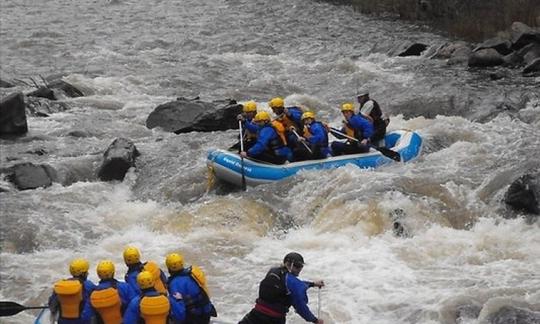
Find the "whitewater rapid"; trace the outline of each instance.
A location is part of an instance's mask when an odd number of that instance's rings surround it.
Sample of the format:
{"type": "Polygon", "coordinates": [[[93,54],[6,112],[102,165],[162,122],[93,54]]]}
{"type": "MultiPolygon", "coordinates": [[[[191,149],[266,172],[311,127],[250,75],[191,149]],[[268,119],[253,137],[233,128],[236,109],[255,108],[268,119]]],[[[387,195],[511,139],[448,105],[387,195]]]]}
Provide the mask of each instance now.
{"type": "MultiPolygon", "coordinates": [[[[46,118],[28,117],[29,133],[19,141],[1,140],[2,168],[21,162],[48,163],[59,171],[60,182],[43,189],[17,191],[5,180],[1,180],[0,205],[1,214],[0,299],[31,305],[45,305],[53,282],[66,276],[70,259],[86,256],[91,262],[90,280],[97,280],[94,268],[101,259],[113,259],[119,280],[126,272],[120,255],[127,244],[141,248],[143,258],[163,264],[166,253],[177,251],[205,270],[220,320],[235,324],[253,305],[261,277],[289,251],[301,252],[307,263],[301,275],[305,279],[323,279],[327,286],[320,292],[310,291],[310,307],[315,313],[319,304],[326,323],[456,323],[456,314],[463,306],[477,309],[477,317],[461,317],[461,323],[483,323],[504,304],[540,312],[540,239],[538,222],[531,224],[520,217],[511,220],[502,200],[508,185],[523,173],[540,168],[540,98],[532,95],[518,111],[497,108],[504,98],[533,93],[540,81],[509,70],[510,78],[492,82],[484,73],[424,57],[396,58],[382,51],[403,40],[422,41],[435,47],[449,40],[424,27],[360,15],[349,7],[304,0],[280,1],[94,1],[81,3],[59,0],[37,3],[31,1],[5,0],[0,7],[2,45],[0,49],[2,78],[23,79],[60,73],[87,96],[64,101],[72,108],[46,118]],[[389,165],[376,170],[363,170],[350,166],[334,170],[306,171],[282,182],[251,188],[247,192],[207,187],[206,153],[213,148],[224,148],[235,142],[238,131],[174,134],[144,127],[147,116],[156,106],[180,96],[200,96],[204,100],[232,98],[241,102],[253,99],[265,110],[269,99],[280,94],[288,103],[308,106],[333,125],[340,125],[339,104],[351,100],[360,86],[366,86],[391,119],[389,129],[414,129],[425,139],[421,157],[413,163],[389,165]],[[142,154],[122,182],[99,182],[94,175],[104,150],[116,137],[130,138],[142,154]],[[394,236],[393,225],[397,219],[406,229],[405,237],[394,236]],[[84,130],[86,137],[69,136],[72,130],[84,130]]],[[[27,313],[0,319],[2,323],[30,323],[34,315],[27,313]]],[[[287,322],[304,323],[292,310],[287,322]]],[[[28,92],[32,87],[20,85],[18,89],[28,92]]]]}

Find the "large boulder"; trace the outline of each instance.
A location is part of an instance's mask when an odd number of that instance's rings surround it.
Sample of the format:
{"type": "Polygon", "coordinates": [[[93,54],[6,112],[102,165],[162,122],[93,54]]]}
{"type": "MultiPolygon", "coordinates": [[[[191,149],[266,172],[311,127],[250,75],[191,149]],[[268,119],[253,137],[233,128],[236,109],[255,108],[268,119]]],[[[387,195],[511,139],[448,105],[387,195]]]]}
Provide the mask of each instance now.
{"type": "Polygon", "coordinates": [[[48,165],[35,165],[31,163],[21,163],[2,171],[7,174],[8,180],[14,184],[19,190],[24,190],[50,186],[57,178],[56,170],[48,165]]]}
{"type": "Polygon", "coordinates": [[[71,98],[84,96],[83,92],[71,84],[64,81],[60,79],[57,79],[47,84],[48,88],[58,90],[56,91],[61,91],[61,93],[67,97],[71,97],[71,98]]]}
{"type": "Polygon", "coordinates": [[[530,310],[507,305],[508,306],[503,306],[497,311],[493,313],[488,316],[488,323],[493,324],[519,324],[540,323],[540,312],[530,310]]]}
{"type": "Polygon", "coordinates": [[[170,131],[179,134],[194,131],[217,131],[238,128],[238,123],[235,117],[242,112],[242,105],[238,104],[234,101],[223,101],[205,102],[198,100],[188,100],[184,98],[179,98],[178,100],[160,105],[154,109],[147,119],[146,126],[150,129],[157,127],[161,127],[166,131],[170,131]]]}
{"type": "Polygon", "coordinates": [[[502,65],[504,62],[503,56],[498,52],[495,49],[489,48],[485,49],[481,49],[477,51],[472,53],[469,57],[468,66],[473,67],[488,67],[502,65]]]}
{"type": "Polygon", "coordinates": [[[525,174],[513,182],[508,189],[504,198],[504,202],[513,209],[519,212],[523,212],[538,215],[540,214],[539,201],[538,201],[540,194],[540,174],[525,174]]]}
{"type": "Polygon", "coordinates": [[[57,100],[57,99],[53,90],[47,87],[39,87],[39,88],[27,94],[28,97],[34,97],[45,98],[51,100],[57,100]]]}
{"type": "Polygon", "coordinates": [[[461,41],[455,41],[457,42],[452,42],[446,43],[441,46],[436,50],[434,55],[430,57],[433,59],[449,59],[454,56],[456,52],[461,51],[463,51],[463,49],[466,49],[467,54],[467,58],[471,50],[470,46],[467,42],[461,41]]]}
{"type": "Polygon", "coordinates": [[[11,83],[5,80],[1,79],[0,80],[0,88],[10,88],[15,86],[11,83]]]}
{"type": "Polygon", "coordinates": [[[516,50],[520,49],[533,42],[540,43],[540,32],[538,29],[534,29],[520,22],[514,22],[511,26],[511,33],[512,49],[516,50]]]}
{"type": "Polygon", "coordinates": [[[523,73],[523,74],[527,75],[532,74],[538,74],[540,71],[540,58],[538,58],[536,59],[524,68],[523,73]]]}
{"type": "Polygon", "coordinates": [[[119,180],[123,180],[128,169],[135,166],[135,161],[139,153],[133,142],[124,138],[118,138],[113,141],[104,154],[104,160],[98,171],[98,176],[102,181],[119,180]]]}
{"type": "Polygon", "coordinates": [[[24,98],[23,93],[17,92],[6,97],[0,101],[0,135],[19,135],[24,134],[28,131],[24,98]]]}
{"type": "Polygon", "coordinates": [[[418,43],[413,43],[404,50],[400,52],[397,56],[401,57],[412,56],[419,56],[426,50],[428,46],[426,44],[418,43]]]}
{"type": "Polygon", "coordinates": [[[482,43],[476,47],[473,51],[474,52],[475,52],[482,49],[493,48],[499,53],[503,55],[507,55],[511,53],[512,49],[511,50],[512,43],[508,40],[500,37],[496,37],[487,40],[482,43]]]}

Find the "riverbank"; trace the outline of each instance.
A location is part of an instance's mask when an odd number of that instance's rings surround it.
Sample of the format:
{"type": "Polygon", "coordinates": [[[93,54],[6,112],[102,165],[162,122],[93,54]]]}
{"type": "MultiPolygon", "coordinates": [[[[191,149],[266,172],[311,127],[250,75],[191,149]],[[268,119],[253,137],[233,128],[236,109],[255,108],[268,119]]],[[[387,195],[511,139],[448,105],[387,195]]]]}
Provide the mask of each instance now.
{"type": "Polygon", "coordinates": [[[330,0],[330,2],[340,4],[349,4],[362,13],[371,14],[390,14],[395,15],[402,19],[416,21],[423,21],[452,37],[456,37],[471,41],[478,41],[492,37],[505,30],[515,21],[520,21],[532,27],[540,27],[540,2],[536,0],[495,0],[487,2],[480,0],[330,0]]]}

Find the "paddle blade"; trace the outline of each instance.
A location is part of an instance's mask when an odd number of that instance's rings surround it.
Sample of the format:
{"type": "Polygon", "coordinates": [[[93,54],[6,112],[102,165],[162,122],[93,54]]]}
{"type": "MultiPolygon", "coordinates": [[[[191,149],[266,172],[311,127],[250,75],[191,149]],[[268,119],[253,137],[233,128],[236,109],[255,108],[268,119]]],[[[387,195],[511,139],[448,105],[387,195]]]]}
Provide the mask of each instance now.
{"type": "Polygon", "coordinates": [[[374,148],[387,157],[398,162],[402,161],[401,160],[401,157],[399,153],[389,149],[380,147],[372,147],[374,148]]]}
{"type": "Polygon", "coordinates": [[[4,301],[0,301],[0,317],[11,316],[17,314],[22,311],[26,309],[24,306],[14,302],[4,301]]]}

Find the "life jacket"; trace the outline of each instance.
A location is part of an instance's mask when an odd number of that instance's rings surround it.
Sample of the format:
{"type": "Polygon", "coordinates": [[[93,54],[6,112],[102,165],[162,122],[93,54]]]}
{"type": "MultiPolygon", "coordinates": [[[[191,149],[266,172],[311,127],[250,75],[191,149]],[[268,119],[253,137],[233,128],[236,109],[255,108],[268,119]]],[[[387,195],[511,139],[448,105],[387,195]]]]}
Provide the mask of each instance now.
{"type": "Polygon", "coordinates": [[[263,280],[260,282],[259,289],[259,295],[257,302],[256,309],[270,316],[275,317],[285,316],[290,304],[288,296],[290,293],[287,288],[286,283],[286,275],[288,271],[284,266],[270,269],[263,280]]]}
{"type": "Polygon", "coordinates": [[[170,309],[170,303],[167,297],[163,295],[159,295],[157,296],[145,296],[141,298],[139,306],[141,316],[144,320],[144,324],[166,324],[168,316],[170,309]]]}
{"type": "Polygon", "coordinates": [[[370,140],[376,142],[384,138],[386,131],[387,121],[382,118],[382,112],[378,103],[375,100],[371,99],[367,102],[372,101],[373,103],[373,108],[368,116],[363,116],[370,120],[374,127],[374,133],[370,140]]]}
{"type": "Polygon", "coordinates": [[[285,138],[284,129],[277,122],[275,126],[274,124],[274,120],[271,124],[266,124],[262,127],[272,127],[278,136],[270,141],[268,149],[269,150],[273,153],[276,150],[285,146],[287,142],[285,138]],[[281,129],[281,134],[280,132],[281,129]]]}
{"type": "MultiPolygon", "coordinates": [[[[189,312],[193,312],[197,308],[201,308],[211,303],[209,294],[207,286],[207,282],[204,273],[200,267],[194,265],[182,271],[172,274],[169,278],[169,282],[174,278],[180,276],[188,276],[193,279],[200,289],[200,294],[195,296],[191,296],[191,298],[184,297],[184,301],[186,308],[189,312]]],[[[214,317],[218,316],[212,304],[210,316],[214,317]]]]}
{"type": "Polygon", "coordinates": [[[60,306],[60,317],[67,319],[76,319],[80,318],[82,306],[83,298],[83,286],[79,279],[71,279],[61,280],[55,283],[54,287],[54,291],[58,298],[60,306]]]}
{"type": "Polygon", "coordinates": [[[161,271],[159,267],[155,262],[149,261],[145,263],[143,267],[143,271],[149,271],[153,275],[155,283],[154,282],[154,287],[156,291],[162,294],[167,294],[167,289],[165,284],[161,279],[161,271]]]}
{"type": "Polygon", "coordinates": [[[273,127],[283,143],[284,146],[288,145],[287,144],[287,140],[285,132],[286,132],[286,128],[284,126],[281,122],[277,120],[273,120],[271,123],[272,127],[273,127]]]}
{"type": "Polygon", "coordinates": [[[113,283],[113,286],[105,289],[99,290],[94,290],[90,297],[90,302],[92,306],[98,313],[105,324],[122,324],[122,303],[118,291],[116,287],[116,283],[113,283]]]}
{"type": "MultiPolygon", "coordinates": [[[[310,131],[311,127],[315,124],[319,124],[323,126],[326,131],[327,135],[328,134],[330,130],[329,126],[325,123],[323,123],[318,121],[314,121],[309,125],[304,125],[303,133],[303,137],[307,139],[308,139],[313,136],[311,132],[310,131]]],[[[328,145],[327,142],[326,144],[322,144],[324,145],[328,145]]]]}

